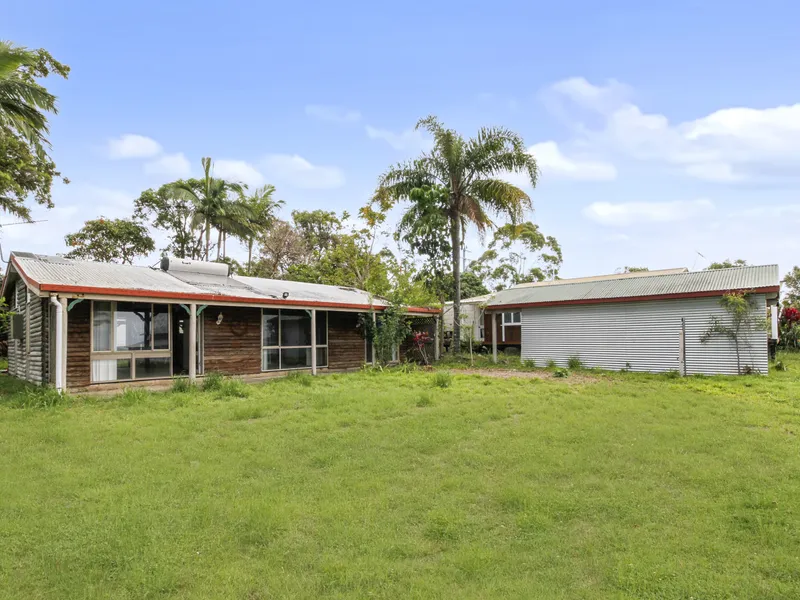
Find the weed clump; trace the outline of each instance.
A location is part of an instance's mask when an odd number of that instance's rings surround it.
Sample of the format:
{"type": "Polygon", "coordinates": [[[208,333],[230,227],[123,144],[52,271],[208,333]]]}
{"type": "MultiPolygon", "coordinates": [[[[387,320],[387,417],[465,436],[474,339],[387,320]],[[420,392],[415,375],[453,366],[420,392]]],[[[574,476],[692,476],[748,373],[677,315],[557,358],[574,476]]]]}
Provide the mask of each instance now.
{"type": "Polygon", "coordinates": [[[434,374],[432,382],[435,387],[444,388],[449,388],[452,384],[452,374],[448,371],[439,371],[434,374]]]}

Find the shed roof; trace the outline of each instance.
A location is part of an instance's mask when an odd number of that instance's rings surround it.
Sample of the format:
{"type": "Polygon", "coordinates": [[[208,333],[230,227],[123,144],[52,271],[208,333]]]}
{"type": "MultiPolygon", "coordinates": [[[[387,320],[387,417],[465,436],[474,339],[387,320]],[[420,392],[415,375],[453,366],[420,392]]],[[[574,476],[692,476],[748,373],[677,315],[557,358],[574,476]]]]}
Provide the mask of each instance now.
{"type": "MultiPolygon", "coordinates": [[[[10,275],[16,272],[34,289],[44,292],[56,292],[93,295],[154,297],[167,299],[206,302],[232,302],[257,305],[262,304],[276,305],[313,306],[354,309],[381,309],[388,304],[385,300],[355,288],[251,277],[209,275],[200,273],[168,271],[147,267],[73,260],[60,257],[12,251],[10,275]]],[[[431,313],[439,310],[420,307],[409,307],[409,312],[431,313]]]]}
{"type": "Polygon", "coordinates": [[[575,304],[721,295],[729,291],[743,291],[752,290],[777,294],[779,290],[779,273],[777,264],[691,272],[672,272],[660,274],[621,274],[617,277],[603,278],[583,278],[576,280],[557,280],[546,286],[532,286],[511,288],[497,293],[488,308],[511,308],[555,304],[575,304]]]}

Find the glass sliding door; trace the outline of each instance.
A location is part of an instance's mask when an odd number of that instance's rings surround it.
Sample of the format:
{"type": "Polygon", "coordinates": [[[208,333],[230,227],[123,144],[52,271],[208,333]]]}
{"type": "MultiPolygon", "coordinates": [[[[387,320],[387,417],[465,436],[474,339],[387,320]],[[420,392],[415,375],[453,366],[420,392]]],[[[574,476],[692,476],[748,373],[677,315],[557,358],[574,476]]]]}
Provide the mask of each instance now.
{"type": "MultiPolygon", "coordinates": [[[[262,371],[300,369],[311,368],[312,359],[311,332],[311,311],[290,309],[262,309],[262,371]]],[[[316,329],[317,367],[326,367],[328,363],[327,347],[328,335],[327,311],[316,311],[316,329]]]]}

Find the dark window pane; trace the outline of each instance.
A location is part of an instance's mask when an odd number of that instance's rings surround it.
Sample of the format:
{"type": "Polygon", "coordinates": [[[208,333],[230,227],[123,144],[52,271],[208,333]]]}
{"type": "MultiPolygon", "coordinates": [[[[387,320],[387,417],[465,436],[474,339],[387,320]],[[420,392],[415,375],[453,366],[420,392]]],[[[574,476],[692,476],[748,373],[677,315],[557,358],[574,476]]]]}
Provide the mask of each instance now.
{"type": "Polygon", "coordinates": [[[263,315],[263,335],[262,346],[278,346],[279,342],[278,331],[278,310],[264,310],[263,315]]]}
{"type": "Polygon", "coordinates": [[[131,379],[131,359],[117,359],[117,380],[124,380],[131,379]]]}
{"type": "Polygon", "coordinates": [[[157,378],[171,377],[170,366],[171,359],[168,357],[160,357],[158,358],[135,358],[136,376],[137,379],[157,378]]]}
{"type": "Polygon", "coordinates": [[[111,349],[111,302],[94,302],[93,305],[93,351],[110,351],[111,349]]]}
{"type": "Polygon", "coordinates": [[[327,367],[327,348],[317,348],[316,352],[317,358],[317,367],[327,367]]]}
{"type": "Polygon", "coordinates": [[[115,328],[116,350],[120,351],[133,350],[149,350],[151,342],[151,328],[152,322],[151,305],[143,303],[125,303],[119,302],[115,315],[115,328]]]}
{"type": "Polygon", "coordinates": [[[372,362],[373,358],[373,348],[372,344],[368,341],[365,340],[365,362],[370,363],[372,362]]]}
{"type": "Polygon", "coordinates": [[[280,368],[279,363],[279,351],[276,347],[272,349],[264,349],[262,352],[262,371],[277,370],[280,368]]]}
{"type": "Polygon", "coordinates": [[[307,368],[311,368],[311,348],[287,348],[281,349],[281,369],[307,368]]]}
{"type": "Polygon", "coordinates": [[[328,313],[325,311],[317,311],[316,316],[316,345],[327,345],[327,319],[328,313]]]}
{"type": "Polygon", "coordinates": [[[281,310],[280,316],[281,322],[281,346],[309,346],[311,343],[311,321],[310,314],[304,310],[281,310]]]}
{"type": "Polygon", "coordinates": [[[154,308],[153,322],[154,348],[166,350],[169,349],[169,309],[168,305],[156,304],[154,308]]]}

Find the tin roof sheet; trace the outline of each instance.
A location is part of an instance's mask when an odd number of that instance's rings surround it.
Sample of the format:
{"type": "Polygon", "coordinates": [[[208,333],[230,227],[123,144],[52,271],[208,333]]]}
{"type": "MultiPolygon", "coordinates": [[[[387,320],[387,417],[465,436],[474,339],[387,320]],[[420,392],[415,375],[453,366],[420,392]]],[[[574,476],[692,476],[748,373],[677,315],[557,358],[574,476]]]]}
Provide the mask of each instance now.
{"type": "Polygon", "coordinates": [[[558,302],[600,301],[605,300],[711,292],[720,292],[779,286],[779,273],[777,264],[691,272],[683,272],[654,275],[644,275],[632,277],[628,273],[616,278],[604,279],[555,281],[551,285],[543,286],[518,287],[498,292],[490,303],[490,307],[558,302]]]}
{"type": "Polygon", "coordinates": [[[109,290],[120,290],[146,293],[173,294],[178,298],[184,295],[212,295],[264,303],[274,300],[297,303],[302,301],[335,305],[370,306],[386,306],[386,301],[359,289],[310,283],[237,276],[228,277],[200,273],[165,271],[157,268],[73,260],[61,257],[19,252],[13,252],[12,257],[24,276],[44,289],[50,286],[84,287],[87,294],[92,288],[103,290],[104,294],[114,295],[109,290]]]}

